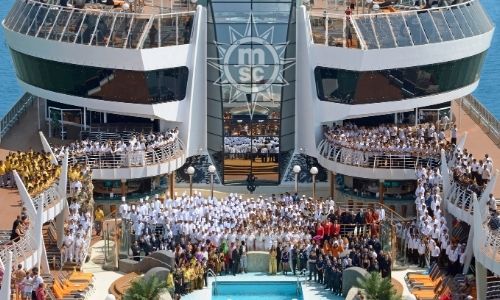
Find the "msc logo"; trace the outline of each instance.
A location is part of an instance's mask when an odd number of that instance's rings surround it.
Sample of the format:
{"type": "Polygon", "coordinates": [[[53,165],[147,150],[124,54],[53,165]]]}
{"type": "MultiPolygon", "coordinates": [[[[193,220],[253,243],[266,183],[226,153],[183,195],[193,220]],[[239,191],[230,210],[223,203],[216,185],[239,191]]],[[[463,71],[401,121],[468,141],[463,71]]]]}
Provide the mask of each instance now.
{"type": "Polygon", "coordinates": [[[281,92],[281,87],[289,84],[283,76],[283,71],[290,67],[294,64],[295,60],[290,58],[284,59],[287,44],[273,44],[274,31],[274,27],[267,27],[263,32],[259,32],[258,27],[252,20],[252,16],[250,16],[244,32],[239,32],[229,25],[229,44],[214,42],[217,46],[217,57],[208,57],[208,64],[219,72],[219,77],[213,84],[223,86],[229,91],[228,95],[223,96],[224,100],[230,102],[247,102],[250,117],[252,117],[257,102],[269,101],[274,102],[277,97],[275,94],[281,92]]]}
{"type": "Polygon", "coordinates": [[[264,38],[258,37],[244,37],[229,46],[224,56],[222,69],[227,81],[243,93],[248,94],[263,92],[269,88],[271,84],[275,83],[280,75],[280,57],[275,47],[268,42],[264,38]]]}

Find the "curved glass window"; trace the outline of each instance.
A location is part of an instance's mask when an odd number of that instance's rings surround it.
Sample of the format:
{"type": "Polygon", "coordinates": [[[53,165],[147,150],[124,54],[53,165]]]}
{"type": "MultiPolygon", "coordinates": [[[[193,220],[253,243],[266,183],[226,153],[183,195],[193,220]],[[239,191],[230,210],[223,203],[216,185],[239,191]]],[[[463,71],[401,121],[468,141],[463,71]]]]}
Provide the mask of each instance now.
{"type": "Polygon", "coordinates": [[[43,89],[74,96],[112,101],[141,104],[150,104],[183,100],[185,97],[189,71],[187,67],[182,67],[149,71],[136,71],[85,66],[71,64],[42,59],[24,54],[11,49],[13,61],[18,78],[26,83],[43,89]]]}
{"type": "Polygon", "coordinates": [[[458,60],[443,63],[405,68],[358,72],[354,71],[321,67],[316,67],[314,71],[318,98],[323,101],[328,101],[346,104],[365,104],[400,100],[437,94],[461,88],[471,84],[478,80],[486,52],[458,60]]]}

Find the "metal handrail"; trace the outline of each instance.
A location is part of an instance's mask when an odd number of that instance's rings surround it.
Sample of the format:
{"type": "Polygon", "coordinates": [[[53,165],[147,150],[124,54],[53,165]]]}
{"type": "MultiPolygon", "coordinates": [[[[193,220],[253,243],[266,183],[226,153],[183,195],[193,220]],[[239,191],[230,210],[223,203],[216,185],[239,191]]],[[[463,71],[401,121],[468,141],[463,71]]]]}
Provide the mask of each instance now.
{"type": "Polygon", "coordinates": [[[210,268],[207,268],[207,276],[211,276],[214,277],[214,283],[212,283],[212,288],[214,296],[215,295],[217,295],[217,276],[214,271],[210,268]]]}
{"type": "Polygon", "coordinates": [[[34,197],[33,196],[32,201],[34,205],[36,210],[40,204],[42,202],[44,206],[44,210],[51,205],[56,201],[60,200],[61,198],[57,189],[57,185],[58,184],[54,183],[52,185],[45,190],[34,197]]]}
{"type": "MultiPolygon", "coordinates": [[[[349,17],[353,18],[371,16],[392,15],[397,14],[412,13],[416,12],[420,13],[426,11],[440,10],[444,9],[448,9],[461,6],[467,6],[471,3],[478,1],[476,0],[469,0],[457,4],[435,7],[427,8],[423,8],[412,6],[410,10],[394,12],[381,12],[379,11],[375,13],[354,13],[349,17]]],[[[345,18],[346,16],[345,14],[333,13],[328,13],[322,12],[312,12],[311,14],[314,16],[323,16],[334,17],[341,18],[339,17],[345,18]]],[[[406,7],[406,5],[391,5],[394,7],[406,7]]]]}
{"type": "Polygon", "coordinates": [[[493,134],[496,139],[500,142],[500,122],[480,101],[472,95],[467,95],[461,99],[461,103],[463,108],[479,123],[487,128],[489,133],[493,134]]]}
{"type": "Polygon", "coordinates": [[[360,150],[330,144],[328,140],[324,139],[319,144],[317,149],[318,149],[319,154],[329,160],[343,164],[359,167],[371,168],[394,169],[417,169],[418,166],[422,165],[428,167],[438,167],[440,164],[440,159],[439,152],[433,155],[429,154],[424,157],[417,155],[402,152],[400,153],[393,153],[389,150],[379,151],[360,150]]]}
{"type": "Polygon", "coordinates": [[[16,123],[19,118],[27,109],[34,102],[35,98],[34,96],[26,92],[14,105],[0,120],[0,142],[13,125],[16,123]]]}
{"type": "Polygon", "coordinates": [[[36,250],[35,246],[35,242],[32,235],[34,228],[32,224],[29,229],[26,231],[25,235],[20,238],[19,241],[15,242],[0,250],[0,257],[3,262],[7,262],[8,254],[9,252],[13,252],[13,259],[16,264],[26,259],[26,254],[33,252],[36,250]],[[19,260],[20,257],[23,260],[19,260]]]}
{"type": "Polygon", "coordinates": [[[113,169],[120,168],[141,167],[163,163],[177,158],[182,155],[184,147],[182,141],[179,139],[176,140],[168,144],[149,151],[138,151],[121,153],[117,155],[83,154],[70,153],[70,157],[68,163],[71,165],[84,164],[92,169],[113,169]]]}

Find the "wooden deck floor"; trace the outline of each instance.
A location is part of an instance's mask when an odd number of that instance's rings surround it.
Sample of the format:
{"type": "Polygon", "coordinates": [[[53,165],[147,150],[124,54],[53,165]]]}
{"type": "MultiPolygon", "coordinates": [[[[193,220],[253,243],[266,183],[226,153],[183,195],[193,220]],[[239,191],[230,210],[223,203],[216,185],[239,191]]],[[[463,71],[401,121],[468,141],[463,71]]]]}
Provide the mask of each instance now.
{"type": "MultiPolygon", "coordinates": [[[[453,102],[452,107],[452,111],[456,119],[455,119],[461,136],[464,132],[468,132],[465,148],[469,150],[473,153],[474,157],[481,158],[487,153],[493,160],[494,169],[500,169],[500,149],[483,130],[465,111],[461,109],[457,102],[453,102]]],[[[500,199],[500,177],[497,181],[493,194],[494,193],[496,199],[500,199]]]]}
{"type": "Polygon", "coordinates": [[[12,230],[12,225],[17,215],[19,215],[21,211],[21,204],[20,197],[16,189],[10,189],[0,188],[0,199],[1,203],[0,210],[0,230],[12,230]]]}

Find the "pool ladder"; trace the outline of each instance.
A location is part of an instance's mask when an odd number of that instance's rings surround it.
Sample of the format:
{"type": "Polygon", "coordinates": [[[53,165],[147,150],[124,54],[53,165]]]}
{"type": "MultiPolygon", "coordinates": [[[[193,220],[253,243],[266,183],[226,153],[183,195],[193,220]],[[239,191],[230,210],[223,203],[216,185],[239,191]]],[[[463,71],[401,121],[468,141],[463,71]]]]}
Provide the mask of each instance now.
{"type": "Polygon", "coordinates": [[[298,298],[300,297],[301,293],[301,286],[300,282],[299,278],[300,280],[300,275],[299,275],[295,278],[297,278],[296,289],[296,294],[298,298]]]}
{"type": "Polygon", "coordinates": [[[212,284],[213,288],[213,295],[217,295],[217,276],[213,270],[209,268],[207,270],[207,275],[210,276],[214,277],[214,281],[215,280],[212,284]]]}

